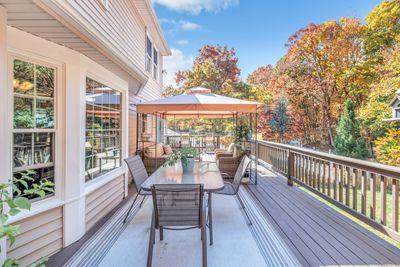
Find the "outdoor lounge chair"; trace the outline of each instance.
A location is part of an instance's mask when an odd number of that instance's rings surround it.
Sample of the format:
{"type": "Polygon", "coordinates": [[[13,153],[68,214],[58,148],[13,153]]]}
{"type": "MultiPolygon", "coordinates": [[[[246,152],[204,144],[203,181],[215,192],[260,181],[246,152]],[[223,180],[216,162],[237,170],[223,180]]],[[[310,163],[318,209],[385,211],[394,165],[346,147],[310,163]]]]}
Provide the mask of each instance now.
{"type": "Polygon", "coordinates": [[[149,191],[142,190],[141,186],[146,179],[148,178],[148,174],[142,160],[140,156],[137,155],[126,158],[125,161],[127,165],[134,182],[135,190],[136,188],[137,193],[124,219],[123,223],[125,223],[128,217],[130,212],[134,205],[139,195],[141,195],[143,198],[140,204],[139,208],[141,207],[146,197],[151,195],[151,192],[149,191]]]}
{"type": "Polygon", "coordinates": [[[160,236],[160,240],[163,240],[163,230],[184,230],[197,228],[201,228],[202,250],[202,266],[207,267],[207,251],[206,218],[206,205],[203,199],[204,197],[203,184],[156,184],[152,186],[153,204],[153,210],[149,242],[147,265],[149,267],[152,265],[153,248],[155,241],[155,230],[159,228],[160,236]]]}
{"type": "MultiPolygon", "coordinates": [[[[222,190],[213,192],[216,194],[220,194],[233,196],[237,196],[237,197],[242,208],[248,220],[250,226],[252,223],[244,206],[243,202],[238,193],[242,180],[251,161],[251,159],[247,156],[243,156],[238,168],[237,169],[234,178],[232,182],[229,182],[225,181],[224,183],[224,187],[222,190]]],[[[221,173],[222,176],[230,176],[229,174],[221,173]]]]}

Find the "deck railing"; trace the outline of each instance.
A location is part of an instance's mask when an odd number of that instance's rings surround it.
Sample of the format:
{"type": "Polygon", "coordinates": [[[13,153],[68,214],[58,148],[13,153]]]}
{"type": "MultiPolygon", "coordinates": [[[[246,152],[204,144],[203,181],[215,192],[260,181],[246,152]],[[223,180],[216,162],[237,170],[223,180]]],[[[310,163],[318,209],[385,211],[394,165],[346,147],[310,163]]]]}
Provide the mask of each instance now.
{"type": "Polygon", "coordinates": [[[337,206],[342,208],[384,233],[400,241],[399,228],[399,200],[400,168],[385,165],[372,162],[354,159],[298,147],[263,141],[257,141],[257,150],[258,158],[268,164],[275,170],[285,175],[288,179],[289,184],[293,180],[311,190],[337,206]]]}
{"type": "Polygon", "coordinates": [[[216,148],[220,148],[220,136],[218,135],[168,135],[170,136],[166,136],[166,143],[171,145],[173,147],[191,147],[200,149],[200,151],[204,151],[208,149],[212,151],[216,148]]]}

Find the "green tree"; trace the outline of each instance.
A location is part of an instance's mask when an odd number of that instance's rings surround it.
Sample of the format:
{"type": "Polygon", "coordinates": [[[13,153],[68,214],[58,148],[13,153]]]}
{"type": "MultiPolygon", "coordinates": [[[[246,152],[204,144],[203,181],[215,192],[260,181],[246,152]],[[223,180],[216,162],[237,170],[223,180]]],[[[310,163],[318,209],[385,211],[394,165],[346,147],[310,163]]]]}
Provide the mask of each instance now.
{"type": "Polygon", "coordinates": [[[281,142],[283,141],[283,137],[289,126],[289,117],[287,113],[287,100],[283,97],[281,97],[278,101],[277,105],[272,112],[271,116],[270,125],[271,129],[279,135],[279,141],[281,142]]]}
{"type": "Polygon", "coordinates": [[[361,136],[359,123],[356,118],[355,109],[353,102],[349,98],[346,102],[345,110],[340,119],[336,131],[336,136],[334,144],[336,152],[336,154],[344,156],[349,157],[360,159],[365,159],[369,157],[370,153],[368,149],[365,140],[361,136]]]}

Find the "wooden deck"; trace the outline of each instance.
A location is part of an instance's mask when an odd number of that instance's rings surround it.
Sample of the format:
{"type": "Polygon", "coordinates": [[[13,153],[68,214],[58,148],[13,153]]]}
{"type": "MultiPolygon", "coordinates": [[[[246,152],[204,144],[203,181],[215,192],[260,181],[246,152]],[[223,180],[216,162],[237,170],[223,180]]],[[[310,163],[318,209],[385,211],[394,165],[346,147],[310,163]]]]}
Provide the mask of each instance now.
{"type": "Polygon", "coordinates": [[[338,265],[400,265],[400,250],[318,200],[308,194],[296,186],[288,187],[285,179],[261,168],[257,185],[250,185],[246,187],[264,214],[301,264],[305,266],[338,265]]]}

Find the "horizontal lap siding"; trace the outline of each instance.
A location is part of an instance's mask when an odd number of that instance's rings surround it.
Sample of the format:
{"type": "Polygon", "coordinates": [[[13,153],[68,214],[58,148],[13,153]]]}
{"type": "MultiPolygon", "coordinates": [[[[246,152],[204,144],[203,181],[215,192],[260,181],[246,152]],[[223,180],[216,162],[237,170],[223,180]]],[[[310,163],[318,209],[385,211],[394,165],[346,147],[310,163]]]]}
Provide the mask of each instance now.
{"type": "Polygon", "coordinates": [[[90,23],[96,27],[98,31],[102,33],[121,53],[125,54],[128,59],[133,62],[144,68],[145,60],[145,27],[137,11],[129,1],[109,1],[109,8],[106,10],[101,6],[100,1],[91,1],[75,0],[72,4],[90,23]]]}
{"type": "Polygon", "coordinates": [[[23,220],[16,222],[15,225],[19,225],[19,234],[17,235],[16,242],[11,246],[8,242],[7,257],[19,259],[20,265],[25,266],[37,261],[43,257],[50,255],[60,250],[63,245],[63,215],[62,206],[39,214],[23,220]]]}
{"type": "Polygon", "coordinates": [[[122,201],[124,194],[124,180],[123,176],[121,176],[111,181],[95,191],[89,194],[86,198],[86,230],[88,230],[94,225],[102,218],[106,215],[122,201]]]}

